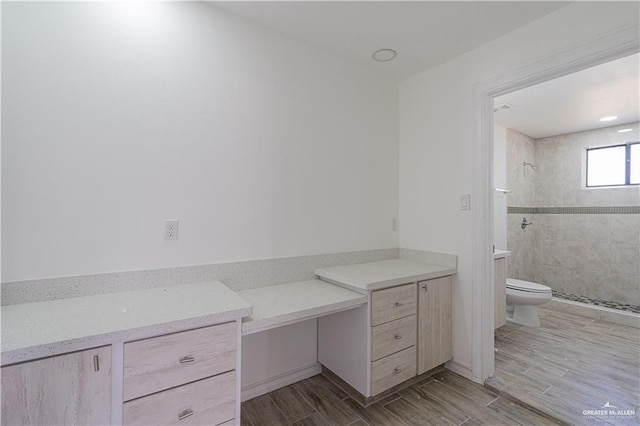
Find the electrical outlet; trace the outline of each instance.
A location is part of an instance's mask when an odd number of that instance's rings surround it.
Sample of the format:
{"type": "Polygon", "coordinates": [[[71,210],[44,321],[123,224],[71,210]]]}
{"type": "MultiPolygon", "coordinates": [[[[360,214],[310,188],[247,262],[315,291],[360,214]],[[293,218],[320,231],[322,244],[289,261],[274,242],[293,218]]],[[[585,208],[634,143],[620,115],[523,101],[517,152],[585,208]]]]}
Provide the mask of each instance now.
{"type": "Polygon", "coordinates": [[[176,240],[178,239],[178,220],[166,220],[164,223],[164,239],[165,241],[176,240]]]}

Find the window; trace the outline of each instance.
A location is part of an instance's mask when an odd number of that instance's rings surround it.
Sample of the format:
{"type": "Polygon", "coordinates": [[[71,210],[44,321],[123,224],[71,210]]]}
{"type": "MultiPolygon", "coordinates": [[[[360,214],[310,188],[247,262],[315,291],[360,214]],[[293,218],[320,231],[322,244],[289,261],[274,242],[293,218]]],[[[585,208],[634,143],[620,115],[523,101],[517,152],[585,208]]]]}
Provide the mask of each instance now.
{"type": "Polygon", "coordinates": [[[625,144],[619,145],[587,149],[587,176],[586,187],[592,187],[621,186],[636,185],[640,184],[640,142],[634,142],[625,144]]]}

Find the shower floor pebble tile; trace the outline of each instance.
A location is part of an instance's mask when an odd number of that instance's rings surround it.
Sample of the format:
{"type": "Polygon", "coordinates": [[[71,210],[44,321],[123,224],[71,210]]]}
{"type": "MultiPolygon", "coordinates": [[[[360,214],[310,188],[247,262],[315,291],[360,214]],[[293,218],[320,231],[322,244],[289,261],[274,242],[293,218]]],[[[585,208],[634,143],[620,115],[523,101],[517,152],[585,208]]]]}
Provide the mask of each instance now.
{"type": "Polygon", "coordinates": [[[609,301],[598,299],[589,298],[585,296],[571,294],[567,294],[556,290],[552,290],[553,297],[588,304],[629,312],[636,313],[640,314],[640,306],[627,304],[621,302],[609,301]]]}

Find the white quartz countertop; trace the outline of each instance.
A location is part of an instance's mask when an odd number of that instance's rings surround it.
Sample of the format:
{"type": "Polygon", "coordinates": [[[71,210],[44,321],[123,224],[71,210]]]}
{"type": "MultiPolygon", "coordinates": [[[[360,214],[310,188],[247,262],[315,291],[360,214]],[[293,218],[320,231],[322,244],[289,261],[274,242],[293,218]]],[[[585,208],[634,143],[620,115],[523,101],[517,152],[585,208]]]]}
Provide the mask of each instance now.
{"type": "Polygon", "coordinates": [[[253,312],[251,316],[244,318],[242,327],[243,335],[250,334],[308,319],[353,308],[367,303],[367,296],[320,280],[312,280],[301,282],[251,289],[237,292],[241,297],[253,305],[253,312]]]}
{"type": "Polygon", "coordinates": [[[497,259],[509,257],[511,254],[511,252],[510,251],[502,250],[497,250],[497,248],[494,252],[494,260],[497,259]]]}
{"type": "Polygon", "coordinates": [[[1,361],[3,365],[125,341],[155,336],[239,319],[252,313],[251,305],[219,281],[210,282],[115,293],[24,304],[10,305],[1,307],[2,331],[1,361]]]}
{"type": "Polygon", "coordinates": [[[430,264],[400,259],[395,259],[368,263],[347,265],[316,269],[315,274],[327,281],[352,288],[358,291],[370,291],[402,284],[447,276],[456,273],[455,267],[430,264]]]}

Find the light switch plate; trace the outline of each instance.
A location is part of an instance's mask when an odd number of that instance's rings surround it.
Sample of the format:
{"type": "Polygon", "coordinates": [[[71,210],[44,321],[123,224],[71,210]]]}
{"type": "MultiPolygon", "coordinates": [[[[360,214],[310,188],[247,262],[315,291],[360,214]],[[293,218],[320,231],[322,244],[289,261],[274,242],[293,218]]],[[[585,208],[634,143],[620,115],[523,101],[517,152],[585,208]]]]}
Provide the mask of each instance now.
{"type": "Polygon", "coordinates": [[[465,194],[460,196],[460,209],[463,210],[471,210],[470,201],[470,194],[465,194]]]}

